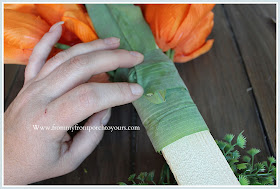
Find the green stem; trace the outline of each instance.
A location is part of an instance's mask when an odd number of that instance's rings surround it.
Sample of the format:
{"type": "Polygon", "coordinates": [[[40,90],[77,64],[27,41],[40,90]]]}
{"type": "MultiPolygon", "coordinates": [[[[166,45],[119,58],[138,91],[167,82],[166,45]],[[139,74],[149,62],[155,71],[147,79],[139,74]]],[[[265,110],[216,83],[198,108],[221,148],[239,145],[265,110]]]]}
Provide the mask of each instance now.
{"type": "Polygon", "coordinates": [[[262,173],[264,174],[260,173],[262,174],[256,174],[244,175],[248,177],[251,176],[270,176],[272,174],[270,173],[262,173]]]}
{"type": "Polygon", "coordinates": [[[164,53],[169,57],[170,57],[170,50],[172,49],[170,49],[164,53]]]}
{"type": "Polygon", "coordinates": [[[252,168],[250,173],[252,173],[254,169],[253,164],[254,166],[254,156],[252,156],[252,165],[251,163],[252,168]]]}
{"type": "Polygon", "coordinates": [[[170,184],[170,174],[169,169],[168,167],[167,174],[167,183],[170,184]]]}
{"type": "Polygon", "coordinates": [[[173,61],[174,61],[175,50],[171,49],[171,53],[169,58],[173,61]]]}
{"type": "Polygon", "coordinates": [[[271,170],[272,163],[270,161],[270,164],[268,168],[268,171],[272,171],[271,170]]]}
{"type": "Polygon", "coordinates": [[[171,58],[172,62],[174,60],[175,50],[171,49],[169,49],[169,50],[164,53],[169,57],[170,60],[171,58]]]}
{"type": "Polygon", "coordinates": [[[234,146],[233,144],[225,154],[224,156],[226,157],[226,154],[227,156],[229,152],[233,149],[234,149],[234,147],[238,144],[234,144],[234,146]]]}
{"type": "Polygon", "coordinates": [[[64,50],[69,49],[71,46],[60,43],[56,43],[54,46],[54,47],[64,50]]]}

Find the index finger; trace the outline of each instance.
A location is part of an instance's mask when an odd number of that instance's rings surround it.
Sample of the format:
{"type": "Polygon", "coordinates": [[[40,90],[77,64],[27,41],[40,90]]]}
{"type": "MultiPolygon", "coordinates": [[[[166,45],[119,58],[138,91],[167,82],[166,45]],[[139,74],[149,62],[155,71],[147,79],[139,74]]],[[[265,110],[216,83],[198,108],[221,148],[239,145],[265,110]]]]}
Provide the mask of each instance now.
{"type": "Polygon", "coordinates": [[[134,51],[130,51],[119,49],[115,50],[111,50],[97,51],[82,55],[77,56],[62,64],[44,79],[43,81],[52,85],[45,85],[47,86],[46,90],[52,90],[52,98],[56,98],[60,96],[68,91],[81,84],[86,82],[93,75],[110,71],[114,70],[120,67],[123,68],[127,68],[132,67],[142,62],[144,58],[142,54],[134,51]]]}

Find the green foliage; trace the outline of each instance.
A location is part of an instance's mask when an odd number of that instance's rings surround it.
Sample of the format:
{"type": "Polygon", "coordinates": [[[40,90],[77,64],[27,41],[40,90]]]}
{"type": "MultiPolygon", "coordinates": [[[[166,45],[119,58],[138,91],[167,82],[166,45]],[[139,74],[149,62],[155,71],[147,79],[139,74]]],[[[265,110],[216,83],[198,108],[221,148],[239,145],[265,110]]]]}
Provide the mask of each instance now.
{"type": "MultiPolygon", "coordinates": [[[[275,184],[276,176],[276,166],[275,168],[276,160],[274,157],[267,157],[268,161],[254,163],[254,158],[260,151],[259,149],[253,148],[246,152],[248,155],[241,157],[240,152],[235,148],[238,147],[244,149],[246,146],[246,139],[243,135],[243,131],[237,136],[235,144],[233,141],[235,136],[232,134],[228,134],[221,140],[216,140],[217,144],[227,160],[235,175],[238,179],[241,185],[271,185],[275,184]]],[[[136,174],[132,174],[128,179],[129,183],[135,185],[141,185],[156,184],[154,180],[154,171],[148,173],[146,172],[141,172],[136,178],[136,174]]],[[[165,164],[162,169],[159,180],[157,184],[162,185],[166,185],[175,184],[177,183],[170,178],[173,176],[167,164],[165,164]]],[[[121,185],[127,185],[123,182],[117,183],[121,185]]]]}
{"type": "Polygon", "coordinates": [[[247,152],[249,155],[254,156],[260,152],[260,150],[255,148],[253,148],[248,151],[247,152]]]}
{"type": "Polygon", "coordinates": [[[250,183],[247,177],[243,175],[239,175],[238,178],[239,181],[241,185],[249,185],[250,183]]]}
{"type": "Polygon", "coordinates": [[[243,156],[243,158],[242,158],[244,162],[250,163],[249,162],[251,161],[251,158],[250,157],[246,155],[247,156],[243,156]]]}
{"type": "Polygon", "coordinates": [[[246,139],[243,135],[244,130],[237,136],[235,144],[233,143],[234,135],[228,133],[224,138],[224,140],[216,141],[217,144],[224,155],[229,164],[239,181],[241,185],[273,185],[276,178],[276,169],[274,165],[276,161],[274,157],[268,157],[268,162],[266,161],[254,163],[254,157],[261,151],[255,147],[245,152],[249,155],[246,155],[241,158],[240,154],[236,147],[243,149],[246,147],[246,139]]]}
{"type": "MultiPolygon", "coordinates": [[[[159,181],[157,182],[154,181],[155,172],[154,171],[148,172],[142,172],[137,176],[134,174],[130,175],[128,179],[129,183],[127,184],[131,185],[172,185],[176,184],[176,182],[174,178],[172,178],[173,176],[170,170],[168,165],[165,163],[162,168],[161,173],[159,177],[159,181]]],[[[127,185],[126,183],[122,182],[117,183],[120,185],[127,185]]]]}
{"type": "Polygon", "coordinates": [[[232,140],[233,140],[234,136],[233,134],[226,134],[224,138],[225,141],[231,144],[232,140]]]}
{"type": "Polygon", "coordinates": [[[241,148],[244,149],[246,145],[246,141],[247,143],[246,139],[247,138],[243,136],[243,132],[245,131],[243,131],[238,135],[237,139],[236,144],[237,145],[241,148]]]}

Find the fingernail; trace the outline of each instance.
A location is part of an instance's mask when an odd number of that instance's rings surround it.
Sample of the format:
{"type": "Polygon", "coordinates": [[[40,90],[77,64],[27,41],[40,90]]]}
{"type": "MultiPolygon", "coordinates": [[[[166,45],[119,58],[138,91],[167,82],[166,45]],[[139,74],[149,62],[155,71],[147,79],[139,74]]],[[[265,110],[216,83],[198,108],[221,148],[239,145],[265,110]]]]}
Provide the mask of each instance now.
{"type": "Polygon", "coordinates": [[[55,31],[58,26],[64,24],[64,21],[59,21],[61,22],[58,22],[55,24],[50,28],[49,32],[51,32],[55,31]]]}
{"type": "Polygon", "coordinates": [[[112,37],[104,39],[104,43],[108,45],[110,45],[115,44],[120,42],[120,39],[115,37],[112,37]]]}
{"type": "Polygon", "coordinates": [[[140,53],[135,51],[130,51],[129,53],[134,56],[139,57],[143,57],[143,54],[140,53]]]}
{"type": "Polygon", "coordinates": [[[104,125],[106,125],[108,122],[110,118],[111,114],[111,109],[110,107],[107,111],[106,115],[102,118],[101,124],[104,125]]]}
{"type": "Polygon", "coordinates": [[[140,85],[136,84],[129,84],[132,94],[137,95],[138,96],[143,94],[143,89],[140,85]]]}

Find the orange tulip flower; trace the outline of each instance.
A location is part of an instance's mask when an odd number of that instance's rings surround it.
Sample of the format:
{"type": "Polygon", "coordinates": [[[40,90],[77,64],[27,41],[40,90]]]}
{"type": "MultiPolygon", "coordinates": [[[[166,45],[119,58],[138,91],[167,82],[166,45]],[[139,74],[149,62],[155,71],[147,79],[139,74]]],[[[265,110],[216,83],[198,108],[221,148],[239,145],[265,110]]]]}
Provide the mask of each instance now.
{"type": "Polygon", "coordinates": [[[39,17],[29,13],[18,12],[18,11],[8,9],[4,9],[4,62],[10,64],[24,64],[26,65],[34,47],[39,41],[46,32],[50,29],[50,25],[43,20],[39,17]]]}
{"type": "Polygon", "coordinates": [[[39,15],[38,14],[37,12],[34,4],[4,4],[4,9],[9,9],[14,10],[20,12],[26,13],[30,13],[35,15],[39,15]]]}
{"type": "MultiPolygon", "coordinates": [[[[37,5],[31,4],[4,4],[4,63],[9,64],[20,64],[27,65],[28,61],[33,49],[42,37],[50,28],[50,26],[60,21],[64,21],[62,37],[59,42],[71,45],[81,42],[88,42],[98,38],[90,19],[85,9],[82,5],[70,4],[54,4],[56,5],[44,4],[37,5]]],[[[98,82],[102,83],[109,82],[109,77],[105,72],[92,77],[88,82],[98,82]]],[[[50,57],[51,57],[62,50],[53,47],[50,57]]]]}
{"type": "Polygon", "coordinates": [[[26,64],[34,46],[48,30],[50,26],[60,21],[64,21],[62,38],[59,42],[71,45],[81,42],[88,42],[98,38],[95,32],[90,19],[85,9],[82,5],[72,4],[41,4],[37,5],[31,4],[4,4],[5,13],[4,11],[5,22],[4,27],[5,59],[5,63],[26,64]]]}
{"type": "Polygon", "coordinates": [[[213,9],[214,5],[210,4],[159,4],[155,5],[141,5],[143,12],[144,16],[152,31],[154,35],[157,44],[164,52],[174,48],[175,52],[174,61],[177,62],[185,62],[193,59],[209,51],[213,44],[214,40],[210,40],[206,41],[206,39],[210,33],[213,27],[214,22],[213,19],[214,14],[210,11],[213,9]]]}
{"type": "Polygon", "coordinates": [[[92,41],[99,38],[98,37],[92,25],[89,17],[83,5],[75,4],[36,4],[36,9],[40,16],[44,19],[51,25],[52,25],[60,21],[64,21],[62,37],[61,43],[66,43],[64,44],[72,45],[79,42],[87,42],[92,41]]]}

